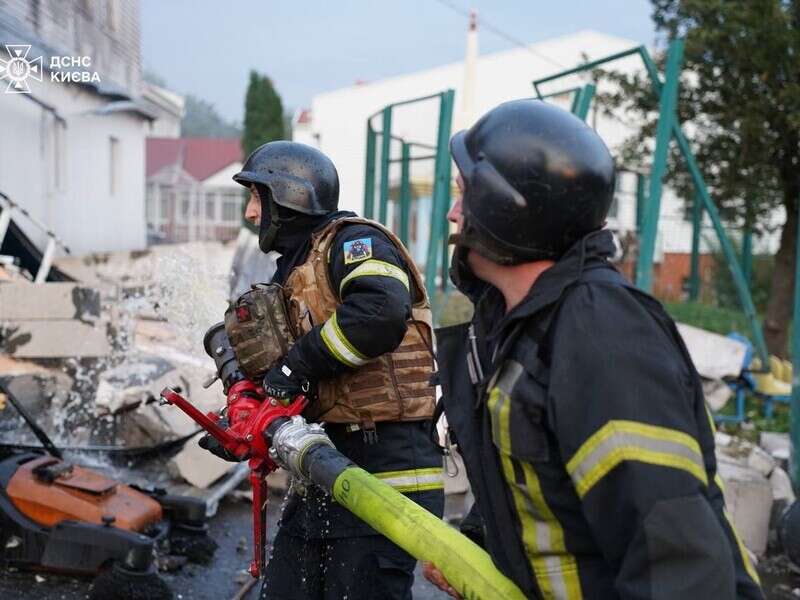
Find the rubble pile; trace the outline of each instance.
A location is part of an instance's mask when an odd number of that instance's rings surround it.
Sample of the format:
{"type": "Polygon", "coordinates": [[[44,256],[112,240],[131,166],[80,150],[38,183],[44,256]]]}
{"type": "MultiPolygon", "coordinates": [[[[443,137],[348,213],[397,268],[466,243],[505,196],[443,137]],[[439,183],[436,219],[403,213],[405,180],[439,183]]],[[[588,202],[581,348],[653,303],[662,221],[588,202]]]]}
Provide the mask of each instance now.
{"type": "MultiPolygon", "coordinates": [[[[12,268],[4,268],[0,280],[0,375],[56,445],[75,451],[98,451],[91,455],[114,463],[133,464],[132,457],[158,457],[156,469],[166,477],[201,490],[209,487],[232,468],[230,463],[217,459],[187,440],[197,431],[196,425],[178,411],[158,403],[159,392],[164,386],[178,387],[203,411],[217,410],[224,403],[219,381],[204,389],[203,385],[214,375],[214,364],[202,351],[202,337],[207,328],[222,317],[226,305],[234,245],[211,242],[153,247],[147,251],[111,253],[57,259],[57,269],[76,281],[35,284],[12,268]]],[[[0,402],[0,444],[37,446],[36,441],[13,410],[0,402]]]]}

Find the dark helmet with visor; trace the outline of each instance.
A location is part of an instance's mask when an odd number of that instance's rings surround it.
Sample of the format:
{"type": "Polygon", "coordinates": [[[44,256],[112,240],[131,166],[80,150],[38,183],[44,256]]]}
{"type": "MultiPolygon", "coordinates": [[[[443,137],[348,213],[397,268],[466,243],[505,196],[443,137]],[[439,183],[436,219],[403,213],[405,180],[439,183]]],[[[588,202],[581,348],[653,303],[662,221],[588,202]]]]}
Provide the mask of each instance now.
{"type": "Polygon", "coordinates": [[[457,244],[472,249],[500,265],[558,258],[573,244],[588,233],[602,228],[613,198],[616,168],[608,149],[597,133],[580,119],[565,110],[541,101],[528,99],[506,102],[487,113],[468,130],[459,132],[452,138],[450,146],[453,158],[461,173],[465,186],[462,206],[463,226],[457,244]]]}
{"type": "Polygon", "coordinates": [[[332,161],[320,151],[304,144],[286,141],[274,141],[262,145],[251,153],[240,172],[233,176],[233,180],[246,187],[255,184],[261,200],[262,210],[259,231],[259,246],[267,253],[271,248],[280,226],[278,206],[310,216],[321,216],[337,210],[339,191],[338,173],[332,161]]]}

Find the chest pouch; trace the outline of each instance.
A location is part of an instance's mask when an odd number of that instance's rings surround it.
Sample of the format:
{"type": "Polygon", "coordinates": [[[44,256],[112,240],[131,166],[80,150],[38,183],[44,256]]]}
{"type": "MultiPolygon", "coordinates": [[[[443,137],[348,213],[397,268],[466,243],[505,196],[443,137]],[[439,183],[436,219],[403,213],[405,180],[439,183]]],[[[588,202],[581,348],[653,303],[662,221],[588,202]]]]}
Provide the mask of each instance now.
{"type": "Polygon", "coordinates": [[[279,361],[285,357],[296,338],[287,315],[286,303],[283,288],[277,284],[254,284],[252,288],[240,296],[226,311],[224,321],[226,331],[242,372],[249,378],[256,379],[262,376],[279,361]]]}

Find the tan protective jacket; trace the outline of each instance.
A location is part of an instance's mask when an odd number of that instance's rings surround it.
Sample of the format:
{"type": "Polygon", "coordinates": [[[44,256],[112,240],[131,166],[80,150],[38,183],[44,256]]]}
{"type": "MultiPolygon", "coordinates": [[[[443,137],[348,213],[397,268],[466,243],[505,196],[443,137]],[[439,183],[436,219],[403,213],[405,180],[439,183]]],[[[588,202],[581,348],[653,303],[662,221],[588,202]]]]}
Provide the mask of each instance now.
{"type": "MultiPolygon", "coordinates": [[[[316,420],[334,423],[355,423],[371,430],[377,421],[416,421],[430,418],[434,412],[435,392],[429,381],[434,366],[431,351],[431,313],[430,304],[421,276],[412,258],[397,236],[379,223],[358,217],[348,217],[335,220],[312,236],[311,249],[305,262],[293,269],[285,282],[289,319],[298,337],[307,333],[316,325],[325,323],[327,327],[336,327],[335,311],[342,301],[331,283],[328,257],[331,245],[339,229],[349,223],[367,224],[381,230],[397,247],[411,273],[412,314],[405,337],[395,350],[335,379],[322,381],[318,385],[318,398],[306,411],[306,416],[316,420]]],[[[347,352],[347,348],[338,348],[323,327],[323,341],[332,353],[347,352]]]]}

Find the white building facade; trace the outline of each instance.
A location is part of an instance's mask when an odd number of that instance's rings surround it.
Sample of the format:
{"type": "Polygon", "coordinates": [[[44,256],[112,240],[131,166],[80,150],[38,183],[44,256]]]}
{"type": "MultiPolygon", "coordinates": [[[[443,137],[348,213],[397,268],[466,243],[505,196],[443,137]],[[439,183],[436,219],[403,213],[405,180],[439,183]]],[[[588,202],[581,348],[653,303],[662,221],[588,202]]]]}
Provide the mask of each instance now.
{"type": "MultiPolygon", "coordinates": [[[[30,46],[26,56],[30,62],[41,56],[44,70],[40,81],[28,76],[29,93],[4,93],[10,82],[8,76],[0,80],[0,189],[63,240],[74,254],[143,248],[146,242],[144,200],[145,141],[153,116],[139,103],[140,85],[139,3],[135,0],[36,2],[8,0],[0,4],[0,51],[6,61],[10,58],[5,45],[30,46]],[[75,57],[81,65],[57,72],[56,81],[51,80],[49,68],[53,57],[75,57]],[[78,82],[63,76],[72,71],[78,82]]],[[[40,247],[46,243],[46,234],[22,218],[13,218],[40,247]]]]}

